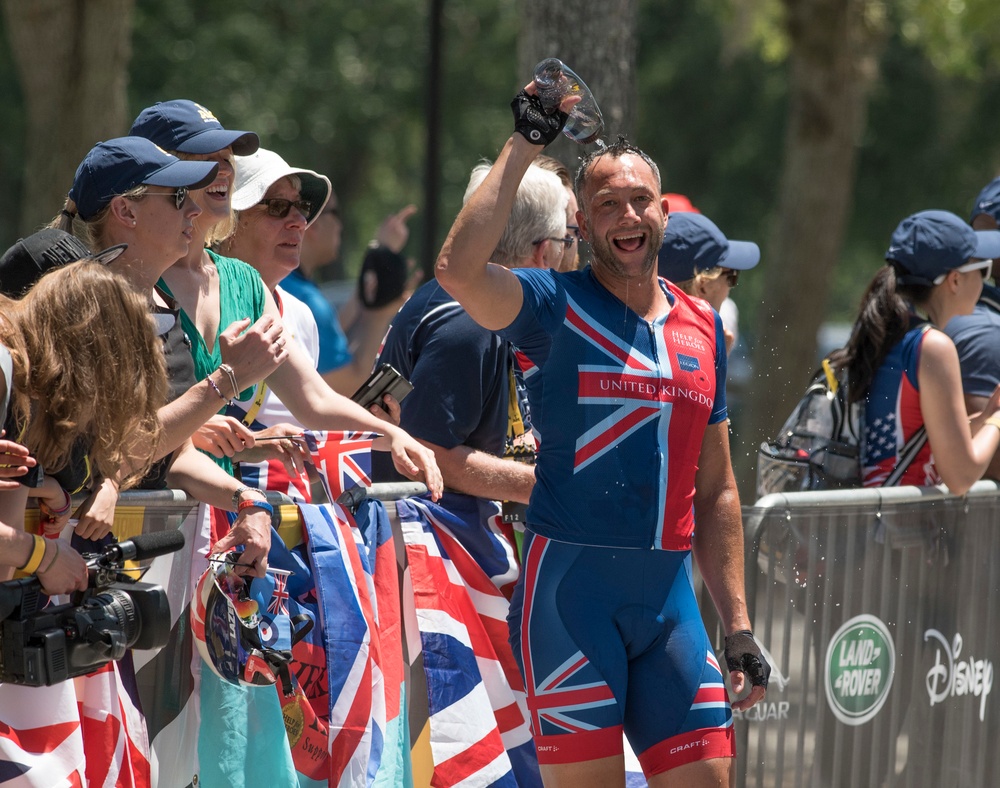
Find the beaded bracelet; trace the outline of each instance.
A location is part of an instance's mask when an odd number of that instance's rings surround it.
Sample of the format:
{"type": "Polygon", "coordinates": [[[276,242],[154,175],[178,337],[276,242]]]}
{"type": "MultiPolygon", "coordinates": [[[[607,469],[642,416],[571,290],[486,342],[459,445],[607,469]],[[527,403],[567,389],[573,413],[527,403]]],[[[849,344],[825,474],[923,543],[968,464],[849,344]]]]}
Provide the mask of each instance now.
{"type": "Polygon", "coordinates": [[[232,404],[232,401],[225,396],[221,391],[219,387],[210,376],[206,378],[209,385],[212,389],[222,400],[228,404],[232,404]]]}
{"type": "Polygon", "coordinates": [[[268,501],[254,500],[241,501],[238,505],[237,510],[241,512],[245,509],[252,508],[258,508],[265,511],[273,517],[274,511],[273,506],[268,501]]]}
{"type": "Polygon", "coordinates": [[[251,491],[256,492],[266,497],[266,492],[260,488],[241,485],[234,492],[232,498],[233,508],[237,510],[240,503],[240,496],[245,492],[251,491]]]}
{"type": "Polygon", "coordinates": [[[36,572],[44,556],[47,542],[40,536],[33,533],[33,547],[30,556],[24,565],[16,569],[27,574],[32,574],[36,572]]]}
{"type": "Polygon", "coordinates": [[[240,389],[238,385],[234,370],[229,364],[223,363],[217,368],[226,374],[233,388],[233,399],[238,396],[240,389]]]}

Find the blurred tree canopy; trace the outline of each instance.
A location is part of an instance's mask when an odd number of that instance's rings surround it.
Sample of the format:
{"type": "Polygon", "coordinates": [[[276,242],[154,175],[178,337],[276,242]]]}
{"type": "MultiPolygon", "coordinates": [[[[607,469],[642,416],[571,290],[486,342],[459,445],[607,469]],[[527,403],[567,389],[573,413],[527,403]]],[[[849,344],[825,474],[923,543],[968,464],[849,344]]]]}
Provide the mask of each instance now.
{"type": "MultiPolygon", "coordinates": [[[[810,321],[852,319],[860,293],[882,260],[888,237],[900,218],[930,206],[966,215],[979,188],[1000,171],[1000,138],[995,132],[1000,111],[999,6],[989,0],[712,0],[570,2],[543,11],[522,0],[442,0],[441,195],[432,248],[439,244],[459,207],[469,170],[479,158],[493,158],[510,132],[508,100],[528,78],[524,65],[540,52],[563,56],[627,128],[621,128],[661,164],[665,190],[685,193],[731,237],[756,240],[766,252],[759,269],[743,277],[733,296],[742,310],[742,330],[751,342],[759,305],[780,300],[766,283],[769,245],[776,250],[775,271],[797,263],[811,307],[810,321]],[[844,13],[872,38],[855,67],[865,81],[866,97],[858,120],[846,197],[831,210],[794,221],[797,245],[773,243],[781,203],[795,205],[787,176],[789,118],[795,118],[795,35],[822,13],[844,13]],[[616,44],[591,53],[574,44],[596,25],[619,28],[635,19],[635,42],[607,74],[616,44]],[[817,265],[807,252],[810,237],[835,256],[831,264],[817,265]],[[615,85],[616,74],[628,74],[634,59],[636,83],[615,85]],[[528,24],[543,19],[555,26],[544,35],[528,24]]],[[[344,262],[348,276],[356,272],[362,248],[386,213],[424,199],[430,1],[386,0],[371,7],[342,0],[234,0],[154,2],[136,0],[127,92],[128,120],[154,101],[186,97],[206,105],[227,127],[251,129],[292,163],[329,174],[345,212],[344,262]]],[[[6,29],[0,45],[0,242],[13,243],[24,194],[25,111],[6,29]]],[[[799,369],[780,372],[792,393],[799,389],[799,369]]],[[[424,246],[418,214],[409,253],[424,246]]],[[[808,190],[821,196],[825,177],[817,173],[808,190]]],[[[558,154],[573,166],[574,148],[563,145],[558,154]]],[[[61,122],[79,129],[74,116],[61,122]]]]}
{"type": "MultiPolygon", "coordinates": [[[[322,171],[332,178],[347,214],[345,257],[350,271],[357,267],[359,251],[385,213],[407,202],[422,202],[426,66],[428,54],[427,3],[384,0],[375,9],[345,0],[236,0],[136,2],[128,92],[128,118],[155,101],[188,96],[212,109],[225,126],[258,130],[264,143],[295,163],[322,171]]],[[[827,311],[832,317],[849,318],[896,222],[911,211],[935,205],[965,214],[975,194],[1000,168],[1000,141],[994,131],[1000,108],[1000,40],[991,34],[1000,9],[986,0],[886,0],[882,5],[890,31],[860,144],[858,176],[842,255],[827,311]]],[[[735,0],[637,1],[637,130],[631,135],[662,164],[666,189],[686,193],[731,236],[763,241],[776,196],[788,94],[780,0],[749,4],[735,0]]],[[[446,0],[443,35],[444,59],[441,239],[458,208],[469,169],[479,157],[493,157],[508,134],[509,96],[527,78],[518,69],[519,14],[516,0],[446,0]]],[[[0,220],[0,241],[7,245],[17,238],[17,219],[23,188],[24,106],[5,30],[0,42],[0,220]]],[[[751,274],[734,293],[749,325],[762,294],[751,274]]],[[[577,62],[566,59],[594,86],[585,58],[577,62]]]]}

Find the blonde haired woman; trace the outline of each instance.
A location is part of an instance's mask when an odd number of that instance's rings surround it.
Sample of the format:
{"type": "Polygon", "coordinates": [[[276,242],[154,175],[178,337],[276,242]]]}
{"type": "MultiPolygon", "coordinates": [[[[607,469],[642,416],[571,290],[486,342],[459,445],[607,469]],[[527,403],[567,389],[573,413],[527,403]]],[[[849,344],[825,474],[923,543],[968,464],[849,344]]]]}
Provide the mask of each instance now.
{"type": "MultiPolygon", "coordinates": [[[[125,280],[93,262],[78,262],[47,274],[19,302],[0,296],[0,359],[3,369],[0,384],[6,433],[24,445],[47,471],[58,471],[67,461],[74,440],[90,437],[90,459],[101,474],[115,474],[128,457],[131,473],[123,482],[127,487],[140,477],[152,462],[151,449],[159,438],[158,410],[165,398],[165,376],[162,356],[145,298],[133,290],[125,280]]],[[[30,489],[22,484],[16,489],[0,489],[0,563],[9,577],[11,567],[37,574],[46,593],[62,593],[86,588],[87,570],[81,556],[55,541],[33,537],[23,532],[24,508],[30,489]]]]}

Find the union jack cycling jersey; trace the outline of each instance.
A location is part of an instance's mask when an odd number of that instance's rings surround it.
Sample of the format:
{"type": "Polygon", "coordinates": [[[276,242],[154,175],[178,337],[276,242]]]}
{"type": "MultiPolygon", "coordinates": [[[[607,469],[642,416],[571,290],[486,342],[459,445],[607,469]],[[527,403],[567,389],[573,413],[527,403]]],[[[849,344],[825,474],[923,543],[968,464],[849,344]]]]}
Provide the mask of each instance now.
{"type": "Polygon", "coordinates": [[[667,314],[648,323],[602,286],[589,269],[565,273],[536,269],[516,269],[524,297],[522,309],[510,326],[500,332],[537,366],[537,372],[526,378],[533,422],[543,437],[536,467],[536,482],[527,512],[529,530],[551,539],[587,545],[689,550],[694,523],[692,508],[695,476],[705,428],[727,418],[725,395],[726,358],[721,319],[706,302],[691,298],[666,280],[659,280],[671,306],[667,314]]]}

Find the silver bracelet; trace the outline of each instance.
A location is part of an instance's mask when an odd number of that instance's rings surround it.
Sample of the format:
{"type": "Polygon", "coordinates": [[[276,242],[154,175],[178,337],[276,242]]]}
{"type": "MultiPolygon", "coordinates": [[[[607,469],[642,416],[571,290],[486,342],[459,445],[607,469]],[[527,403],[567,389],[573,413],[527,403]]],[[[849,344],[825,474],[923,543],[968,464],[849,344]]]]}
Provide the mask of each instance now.
{"type": "Polygon", "coordinates": [[[260,493],[266,499],[266,492],[259,488],[242,485],[237,488],[232,497],[233,505],[233,511],[238,510],[240,502],[240,497],[244,492],[251,491],[260,493]]]}
{"type": "Polygon", "coordinates": [[[221,363],[218,368],[220,370],[225,374],[226,374],[233,388],[233,398],[235,399],[238,395],[240,391],[234,371],[232,367],[225,363],[221,363]]]}

